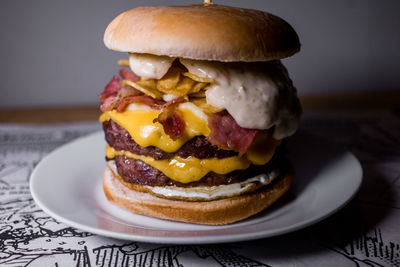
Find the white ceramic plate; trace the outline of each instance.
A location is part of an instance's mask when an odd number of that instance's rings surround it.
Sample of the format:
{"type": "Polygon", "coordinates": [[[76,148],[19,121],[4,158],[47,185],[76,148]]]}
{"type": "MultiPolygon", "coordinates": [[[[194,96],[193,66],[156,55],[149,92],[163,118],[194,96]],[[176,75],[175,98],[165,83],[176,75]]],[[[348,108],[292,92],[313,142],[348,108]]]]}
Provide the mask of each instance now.
{"type": "Polygon", "coordinates": [[[307,226],[319,221],[333,213],[346,204],[356,193],[362,181],[362,170],[360,164],[352,154],[329,143],[304,133],[299,133],[289,141],[290,156],[294,164],[296,174],[294,183],[288,194],[269,209],[251,218],[241,222],[225,226],[207,226],[174,222],[156,219],[130,213],[111,204],[107,201],[102,189],[102,174],[105,167],[105,143],[103,133],[98,132],[65,145],[57,149],[44,158],[37,166],[31,175],[30,186],[32,195],[37,204],[47,213],[59,221],[76,228],[89,232],[105,236],[122,239],[156,243],[195,244],[241,241],[273,236],[293,231],[307,226]]]}

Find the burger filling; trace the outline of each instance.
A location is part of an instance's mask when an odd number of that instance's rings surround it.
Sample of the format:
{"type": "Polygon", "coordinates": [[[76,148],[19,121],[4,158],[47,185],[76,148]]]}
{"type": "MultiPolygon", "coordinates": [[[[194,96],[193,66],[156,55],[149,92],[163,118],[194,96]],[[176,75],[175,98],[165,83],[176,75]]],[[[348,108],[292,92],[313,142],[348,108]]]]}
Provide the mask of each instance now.
{"type": "MultiPolygon", "coordinates": [[[[147,181],[146,178],[153,179],[159,179],[160,185],[142,185],[134,181],[127,179],[129,175],[124,175],[116,162],[120,159],[109,160],[108,165],[115,176],[119,179],[121,183],[131,189],[151,193],[160,197],[177,200],[196,201],[207,201],[235,196],[252,192],[273,182],[279,176],[284,176],[286,172],[280,173],[278,169],[272,169],[255,172],[254,177],[251,171],[222,176],[211,173],[202,178],[199,182],[187,184],[176,184],[176,182],[168,183],[171,180],[157,170],[153,173],[151,167],[138,161],[139,169],[143,168],[141,173],[136,173],[134,176],[136,180],[139,176],[142,181],[147,181]]],[[[131,166],[121,163],[126,167],[131,168],[131,166]]]]}
{"type": "Polygon", "coordinates": [[[100,96],[102,113],[100,117],[108,144],[106,149],[107,159],[111,168],[123,184],[135,190],[145,191],[164,198],[200,201],[234,196],[251,192],[269,184],[282,173],[284,163],[280,146],[282,139],[294,133],[298,126],[301,109],[295,90],[285,68],[279,61],[260,63],[230,63],[210,62],[137,54],[131,54],[129,60],[120,60],[120,64],[129,67],[120,70],[120,77],[114,76],[100,96]]]}

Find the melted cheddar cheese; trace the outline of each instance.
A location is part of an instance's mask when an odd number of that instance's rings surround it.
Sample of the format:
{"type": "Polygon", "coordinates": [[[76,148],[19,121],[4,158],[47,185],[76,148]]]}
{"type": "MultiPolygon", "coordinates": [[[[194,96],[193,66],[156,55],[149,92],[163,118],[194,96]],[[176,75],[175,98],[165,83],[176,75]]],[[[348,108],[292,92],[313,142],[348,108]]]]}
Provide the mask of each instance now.
{"type": "MultiPolygon", "coordinates": [[[[220,159],[216,158],[206,159],[199,159],[192,157],[187,158],[175,157],[171,159],[159,160],[125,151],[116,151],[111,147],[107,146],[106,151],[108,158],[113,158],[117,155],[124,155],[130,158],[140,160],[164,173],[168,177],[179,182],[186,183],[200,180],[205,175],[210,171],[220,174],[225,174],[237,170],[242,170],[248,168],[250,164],[263,165],[269,162],[280,142],[273,139],[268,131],[261,131],[256,140],[243,157],[232,157],[220,159]]],[[[100,123],[111,119],[128,131],[128,132],[135,142],[144,147],[153,146],[170,153],[175,152],[190,139],[196,136],[201,135],[208,136],[210,132],[207,122],[207,116],[202,110],[191,103],[186,102],[180,105],[179,108],[185,122],[185,129],[183,137],[177,140],[173,140],[165,133],[162,125],[154,120],[160,114],[161,110],[155,110],[143,104],[132,104],[123,112],[118,112],[114,110],[103,113],[100,118],[100,123]]]]}
{"type": "Polygon", "coordinates": [[[277,147],[281,144],[281,140],[276,140],[272,137],[270,133],[266,131],[263,131],[258,134],[256,139],[254,143],[252,144],[248,150],[245,155],[253,164],[258,165],[263,165],[269,162],[274,154],[275,152],[276,147],[277,147]]]}
{"type": "Polygon", "coordinates": [[[123,155],[129,158],[140,160],[162,172],[168,177],[176,181],[183,183],[198,181],[208,173],[210,172],[214,172],[218,174],[226,174],[235,170],[240,170],[247,169],[250,165],[250,161],[246,158],[237,156],[219,159],[218,158],[202,159],[195,158],[193,157],[183,158],[176,156],[170,159],[157,160],[151,157],[135,154],[128,151],[117,151],[113,148],[107,145],[106,148],[106,154],[108,158],[112,158],[123,155]]]}
{"type": "Polygon", "coordinates": [[[154,146],[166,152],[175,152],[184,144],[189,140],[196,136],[201,135],[208,136],[210,131],[208,127],[206,114],[202,115],[202,111],[192,104],[194,108],[188,105],[179,108],[185,122],[185,128],[183,136],[177,140],[173,140],[165,133],[162,125],[158,122],[152,123],[162,111],[142,108],[136,103],[134,107],[122,112],[118,112],[114,110],[103,113],[100,118],[100,123],[110,119],[111,119],[128,131],[130,135],[136,143],[143,147],[154,146]]]}

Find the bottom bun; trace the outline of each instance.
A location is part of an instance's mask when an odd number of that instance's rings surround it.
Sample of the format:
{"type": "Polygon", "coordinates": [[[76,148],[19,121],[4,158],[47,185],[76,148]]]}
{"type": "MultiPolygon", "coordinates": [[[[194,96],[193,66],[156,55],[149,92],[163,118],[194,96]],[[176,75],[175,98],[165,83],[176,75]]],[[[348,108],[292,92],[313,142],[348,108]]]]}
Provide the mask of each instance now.
{"type": "Polygon", "coordinates": [[[103,186],[106,197],[109,201],[118,206],[134,213],[162,219],[191,223],[213,225],[222,225],[240,221],[260,212],[268,207],[285,193],[289,188],[292,182],[293,177],[292,172],[285,176],[277,178],[275,182],[257,191],[248,194],[217,200],[197,202],[192,202],[176,200],[170,200],[157,197],[148,193],[141,192],[130,189],[123,185],[110,169],[106,167],[103,178],[103,186]]]}

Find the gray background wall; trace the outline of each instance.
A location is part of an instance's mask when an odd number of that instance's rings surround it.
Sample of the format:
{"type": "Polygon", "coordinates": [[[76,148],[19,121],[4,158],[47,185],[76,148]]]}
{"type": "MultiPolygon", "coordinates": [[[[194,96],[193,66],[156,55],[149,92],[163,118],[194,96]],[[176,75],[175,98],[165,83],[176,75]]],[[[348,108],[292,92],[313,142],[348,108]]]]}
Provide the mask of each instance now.
{"type": "MultiPolygon", "coordinates": [[[[96,104],[98,95],[112,76],[119,69],[115,62],[120,58],[126,58],[125,54],[109,51],[103,46],[102,39],[104,30],[113,17],[127,9],[142,5],[172,5],[198,3],[202,0],[194,1],[147,1],[143,0],[117,1],[95,0],[76,1],[23,0],[0,0],[0,108],[9,107],[71,105],[96,104]]],[[[379,1],[375,0],[306,0],[232,1],[214,0],[214,3],[231,5],[264,10],[283,17],[295,28],[301,38],[302,48],[300,53],[284,61],[298,89],[300,95],[329,92],[400,89],[400,14],[400,1],[396,0],[379,1]]]]}

